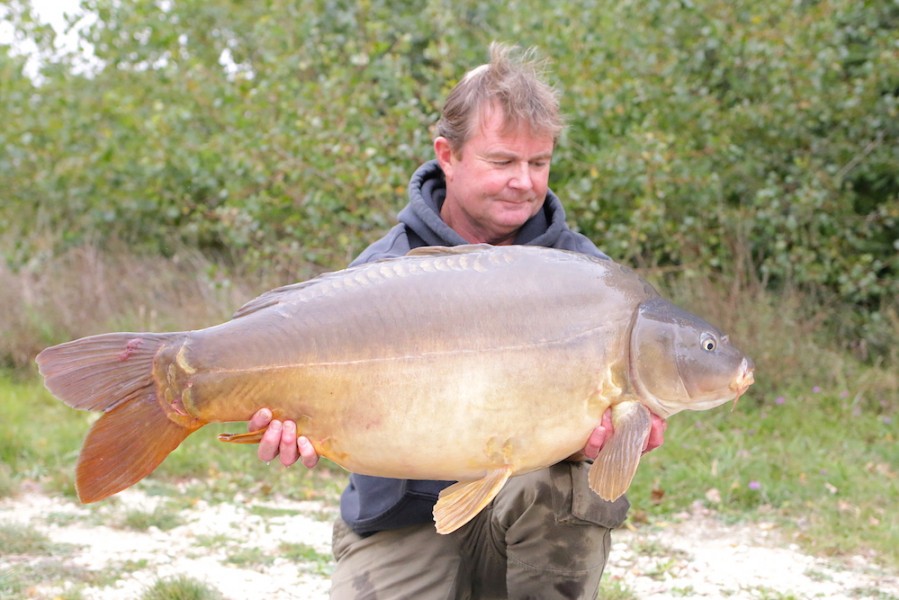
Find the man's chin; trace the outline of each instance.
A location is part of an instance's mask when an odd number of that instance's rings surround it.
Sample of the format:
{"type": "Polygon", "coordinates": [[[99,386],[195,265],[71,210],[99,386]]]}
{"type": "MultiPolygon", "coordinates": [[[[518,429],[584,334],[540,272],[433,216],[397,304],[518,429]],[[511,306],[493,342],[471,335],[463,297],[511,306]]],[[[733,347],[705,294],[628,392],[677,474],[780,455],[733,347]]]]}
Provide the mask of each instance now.
{"type": "Polygon", "coordinates": [[[522,205],[515,209],[505,210],[495,215],[495,223],[504,227],[513,229],[517,229],[524,225],[535,213],[530,206],[522,205]]]}
{"type": "Polygon", "coordinates": [[[538,211],[541,205],[534,201],[530,200],[510,200],[500,199],[495,201],[495,205],[497,216],[505,215],[511,219],[519,218],[523,215],[526,215],[524,219],[525,221],[538,211]]]}

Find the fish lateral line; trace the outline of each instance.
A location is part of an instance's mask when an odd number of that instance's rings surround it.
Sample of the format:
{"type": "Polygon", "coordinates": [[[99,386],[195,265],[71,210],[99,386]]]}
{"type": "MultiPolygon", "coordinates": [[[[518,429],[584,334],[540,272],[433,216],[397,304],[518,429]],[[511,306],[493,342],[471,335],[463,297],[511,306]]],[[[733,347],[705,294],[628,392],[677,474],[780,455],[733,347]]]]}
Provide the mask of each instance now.
{"type": "MultiPolygon", "coordinates": [[[[470,355],[488,352],[513,352],[562,346],[589,335],[596,330],[601,328],[596,327],[568,337],[551,340],[543,340],[533,343],[509,345],[487,348],[463,348],[435,351],[429,351],[384,357],[369,357],[365,358],[325,361],[298,362],[289,364],[267,365],[257,365],[245,368],[228,368],[212,366],[204,368],[203,372],[209,374],[236,374],[258,372],[276,372],[300,368],[321,368],[396,362],[410,362],[418,360],[463,355],[470,355]]],[[[194,367],[191,372],[199,372],[194,367]]]]}

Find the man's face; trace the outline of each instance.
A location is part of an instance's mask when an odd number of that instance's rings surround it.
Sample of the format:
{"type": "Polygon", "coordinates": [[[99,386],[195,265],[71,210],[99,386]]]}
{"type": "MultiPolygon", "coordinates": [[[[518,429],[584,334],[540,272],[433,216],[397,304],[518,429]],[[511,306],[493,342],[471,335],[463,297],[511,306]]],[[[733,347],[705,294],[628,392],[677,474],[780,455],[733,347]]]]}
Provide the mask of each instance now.
{"type": "Polygon", "coordinates": [[[554,141],[551,134],[533,135],[528,128],[503,130],[504,116],[499,108],[491,107],[481,112],[480,121],[458,155],[453,154],[444,138],[435,139],[435,152],[446,177],[447,194],[441,213],[442,219],[468,241],[473,243],[512,244],[519,228],[542,208],[547,191],[554,141]]]}

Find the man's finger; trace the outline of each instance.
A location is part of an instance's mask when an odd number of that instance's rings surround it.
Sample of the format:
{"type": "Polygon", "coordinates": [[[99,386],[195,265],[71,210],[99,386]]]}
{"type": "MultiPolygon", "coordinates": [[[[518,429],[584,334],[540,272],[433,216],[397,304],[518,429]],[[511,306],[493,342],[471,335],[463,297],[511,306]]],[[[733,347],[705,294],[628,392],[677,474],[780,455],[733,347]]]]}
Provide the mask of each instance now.
{"type": "Polygon", "coordinates": [[[300,436],[297,440],[297,444],[302,462],[307,468],[314,468],[318,462],[319,457],[309,439],[304,436],[300,436]]]}
{"type": "Polygon", "coordinates": [[[583,454],[590,459],[595,459],[602,447],[613,432],[613,427],[611,417],[611,409],[607,409],[603,414],[600,424],[595,428],[588,439],[586,444],[583,450],[583,454]]]}
{"type": "Polygon", "coordinates": [[[583,454],[590,459],[595,459],[606,440],[607,435],[607,431],[603,426],[598,426],[592,432],[583,450],[583,454]]]}
{"type": "Polygon", "coordinates": [[[612,408],[607,408],[602,417],[601,422],[601,426],[603,427],[610,433],[614,431],[612,420],[612,408]]]}
{"type": "Polygon", "coordinates": [[[290,466],[296,462],[299,457],[299,453],[297,445],[296,432],[296,423],[288,420],[283,423],[282,431],[279,448],[279,455],[281,463],[286,467],[290,466]]]}
{"type": "Polygon", "coordinates": [[[248,423],[248,431],[252,432],[260,430],[268,426],[272,419],[272,412],[267,408],[262,408],[254,414],[248,423]]]}
{"type": "Polygon", "coordinates": [[[644,453],[654,450],[663,444],[664,440],[664,434],[667,428],[667,421],[653,413],[651,415],[652,422],[649,435],[646,442],[644,453]]]}
{"type": "Polygon", "coordinates": [[[261,461],[270,462],[274,457],[278,455],[281,439],[282,423],[276,420],[271,421],[258,446],[257,455],[261,461]]]}

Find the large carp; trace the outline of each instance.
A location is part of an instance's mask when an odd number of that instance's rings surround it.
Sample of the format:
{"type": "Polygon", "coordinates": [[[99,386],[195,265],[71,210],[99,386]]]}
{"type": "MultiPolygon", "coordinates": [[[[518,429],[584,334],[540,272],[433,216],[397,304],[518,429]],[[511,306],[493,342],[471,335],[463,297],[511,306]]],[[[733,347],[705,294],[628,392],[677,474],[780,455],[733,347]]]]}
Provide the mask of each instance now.
{"type": "MultiPolygon", "coordinates": [[[[566,251],[520,246],[480,246],[417,249],[405,257],[357,266],[265,293],[240,309],[231,321],[201,330],[171,333],[114,333],[87,337],[43,350],[36,359],[49,390],[71,407],[104,412],[88,433],[77,465],[76,488],[83,503],[100,500],[136,483],[149,474],[190,434],[209,422],[246,421],[261,407],[270,407],[276,419],[293,419],[318,452],[352,472],[386,477],[459,481],[442,492],[434,512],[438,532],[447,533],[466,523],[493,499],[509,477],[556,463],[580,451],[607,408],[612,407],[614,433],[590,469],[590,487],[605,499],[615,499],[627,490],[638,464],[651,424],[650,410],[665,419],[682,410],[706,410],[740,396],[753,381],[753,364],[716,328],[665,300],[634,272],[613,262],[566,251]]],[[[227,441],[258,442],[262,431],[222,437],[227,441]]]]}

